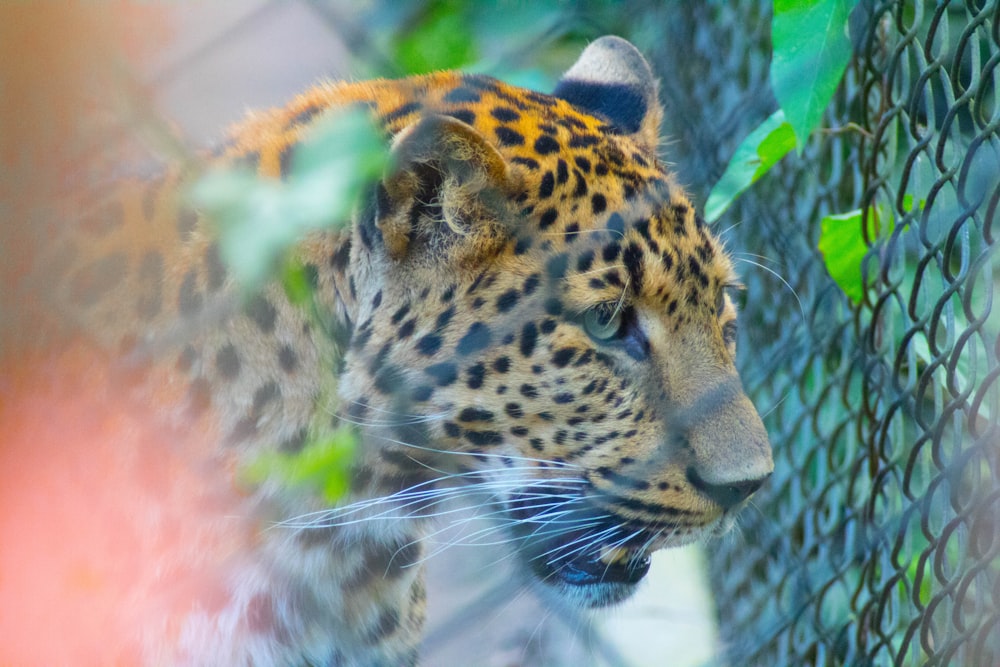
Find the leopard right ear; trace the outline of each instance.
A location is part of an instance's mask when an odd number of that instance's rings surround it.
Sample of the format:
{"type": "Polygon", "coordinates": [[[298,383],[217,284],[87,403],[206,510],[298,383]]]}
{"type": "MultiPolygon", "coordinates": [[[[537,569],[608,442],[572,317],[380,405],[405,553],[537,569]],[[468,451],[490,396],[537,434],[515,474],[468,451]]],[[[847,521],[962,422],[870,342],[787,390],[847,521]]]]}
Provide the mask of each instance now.
{"type": "Polygon", "coordinates": [[[576,62],[563,76],[552,93],[585,111],[605,119],[620,133],[632,136],[649,154],[655,154],[659,139],[659,131],[663,112],[658,100],[657,82],[647,61],[630,42],[615,36],[603,36],[587,46],[576,62]]]}
{"type": "Polygon", "coordinates": [[[433,115],[424,118],[397,135],[392,148],[390,169],[382,181],[377,201],[376,224],[388,253],[393,259],[400,260],[419,252],[446,253],[462,260],[474,259],[499,250],[509,237],[508,201],[516,188],[512,171],[504,158],[477,130],[458,120],[447,116],[433,115]]]}

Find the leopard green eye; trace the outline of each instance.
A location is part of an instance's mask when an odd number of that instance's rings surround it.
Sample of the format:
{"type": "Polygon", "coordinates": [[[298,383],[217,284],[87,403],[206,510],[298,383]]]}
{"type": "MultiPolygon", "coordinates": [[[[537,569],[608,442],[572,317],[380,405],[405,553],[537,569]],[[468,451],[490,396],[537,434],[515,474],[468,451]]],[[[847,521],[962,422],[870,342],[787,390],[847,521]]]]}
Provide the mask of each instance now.
{"type": "Polygon", "coordinates": [[[594,339],[600,341],[607,341],[617,337],[622,328],[623,314],[621,309],[604,306],[598,306],[589,309],[583,313],[583,329],[594,339]]]}

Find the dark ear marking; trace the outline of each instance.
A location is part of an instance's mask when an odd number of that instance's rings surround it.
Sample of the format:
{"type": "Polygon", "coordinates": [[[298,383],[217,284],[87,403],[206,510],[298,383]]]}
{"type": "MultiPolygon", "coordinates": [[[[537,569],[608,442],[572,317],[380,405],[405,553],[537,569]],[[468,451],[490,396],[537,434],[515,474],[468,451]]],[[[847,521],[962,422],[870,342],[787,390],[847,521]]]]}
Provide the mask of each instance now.
{"type": "Polygon", "coordinates": [[[662,112],[658,102],[656,80],[649,65],[636,48],[626,40],[613,36],[604,36],[588,46],[577,61],[564,75],[553,94],[588,112],[607,119],[613,129],[623,134],[634,135],[641,145],[651,152],[655,151],[662,112]]]}

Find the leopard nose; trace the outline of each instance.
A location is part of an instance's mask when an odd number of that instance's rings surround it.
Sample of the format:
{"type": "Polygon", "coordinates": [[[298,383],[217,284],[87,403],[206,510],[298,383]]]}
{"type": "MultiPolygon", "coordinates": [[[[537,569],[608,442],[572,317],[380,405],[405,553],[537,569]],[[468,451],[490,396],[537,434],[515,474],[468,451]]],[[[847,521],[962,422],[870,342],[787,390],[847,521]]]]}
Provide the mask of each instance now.
{"type": "Polygon", "coordinates": [[[714,483],[706,481],[697,471],[694,467],[688,467],[687,472],[687,479],[690,485],[725,509],[729,509],[741,503],[757,491],[770,476],[770,472],[760,477],[735,481],[727,481],[723,483],[714,483]]]}

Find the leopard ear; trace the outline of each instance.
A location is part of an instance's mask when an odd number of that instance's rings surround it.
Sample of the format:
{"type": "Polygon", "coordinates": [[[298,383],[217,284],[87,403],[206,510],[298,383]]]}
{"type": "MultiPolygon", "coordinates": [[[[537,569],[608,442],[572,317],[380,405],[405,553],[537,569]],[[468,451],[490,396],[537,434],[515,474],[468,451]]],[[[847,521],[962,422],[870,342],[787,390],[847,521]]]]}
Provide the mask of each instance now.
{"type": "Polygon", "coordinates": [[[622,134],[633,135],[637,142],[650,153],[654,153],[658,144],[660,123],[662,119],[662,109],[658,101],[657,82],[648,63],[637,49],[629,42],[616,36],[604,36],[590,44],[557,84],[553,94],[590,113],[604,118],[622,134]]]}
{"type": "Polygon", "coordinates": [[[477,258],[499,250],[508,239],[507,203],[515,189],[510,168],[497,149],[472,127],[451,117],[433,115],[425,118],[397,134],[392,150],[390,171],[383,180],[378,199],[376,222],[390,257],[399,260],[418,253],[429,252],[436,257],[444,253],[459,259],[477,258]]]}

